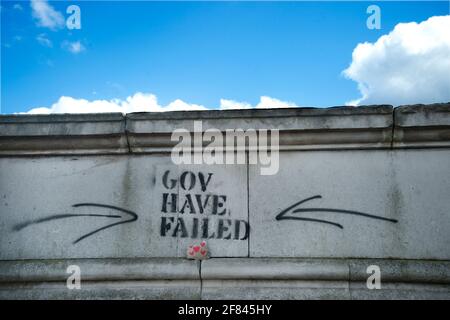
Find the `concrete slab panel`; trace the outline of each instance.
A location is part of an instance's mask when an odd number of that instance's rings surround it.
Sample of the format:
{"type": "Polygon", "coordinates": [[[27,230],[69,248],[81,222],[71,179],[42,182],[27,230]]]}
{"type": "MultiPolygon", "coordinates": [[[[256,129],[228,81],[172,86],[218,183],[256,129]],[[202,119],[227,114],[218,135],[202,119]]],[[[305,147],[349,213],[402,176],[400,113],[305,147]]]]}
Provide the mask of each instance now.
{"type": "Polygon", "coordinates": [[[284,152],[280,154],[280,171],[274,176],[260,176],[258,166],[250,166],[249,183],[250,223],[252,230],[250,237],[250,257],[339,257],[429,259],[450,259],[450,198],[448,194],[450,183],[450,151],[441,149],[428,150],[377,151],[356,151],[284,152]]]}
{"type": "Polygon", "coordinates": [[[202,299],[252,300],[293,300],[340,299],[350,299],[350,293],[347,281],[313,281],[291,280],[284,281],[282,280],[273,281],[269,280],[263,281],[239,280],[208,280],[203,282],[202,293],[202,299]]]}
{"type": "MultiPolygon", "coordinates": [[[[161,236],[161,217],[170,213],[161,213],[163,193],[167,191],[162,182],[162,174],[169,169],[177,180],[185,172],[195,172],[198,181],[193,189],[179,194],[180,199],[197,194],[206,205],[204,213],[177,213],[171,217],[179,215],[192,230],[193,217],[197,217],[201,228],[200,220],[209,219],[210,237],[213,229],[219,230],[218,224],[223,220],[221,239],[218,239],[217,230],[214,239],[207,239],[212,256],[242,256],[248,254],[247,239],[241,240],[247,221],[247,203],[246,166],[218,167],[220,166],[189,167],[185,170],[181,167],[173,165],[169,156],[120,156],[0,158],[0,260],[23,259],[100,258],[135,257],[185,257],[188,245],[201,241],[201,234],[184,236],[181,232],[177,232],[175,238],[170,235],[161,236]],[[222,215],[211,213],[214,195],[225,195],[226,201],[221,197],[218,202],[228,210],[222,215]],[[202,171],[209,179],[206,189],[202,190],[198,176],[202,171]],[[241,229],[237,240],[225,238],[234,231],[237,221],[241,229]],[[225,230],[226,223],[233,226],[225,230]]],[[[172,233],[177,224],[175,219],[170,229],[172,233]]]]}

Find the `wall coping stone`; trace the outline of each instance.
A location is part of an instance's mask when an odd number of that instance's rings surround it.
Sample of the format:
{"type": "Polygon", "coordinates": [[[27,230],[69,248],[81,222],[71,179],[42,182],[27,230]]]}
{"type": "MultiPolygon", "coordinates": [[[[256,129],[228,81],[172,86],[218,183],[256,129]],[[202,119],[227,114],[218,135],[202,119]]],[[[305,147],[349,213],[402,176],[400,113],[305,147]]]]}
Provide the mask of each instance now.
{"type": "Polygon", "coordinates": [[[395,108],[389,105],[349,107],[267,109],[158,112],[131,113],[126,115],[119,113],[77,114],[25,115],[0,115],[0,156],[43,155],[152,153],[169,153],[176,142],[170,140],[172,131],[179,128],[193,130],[194,120],[202,120],[202,131],[212,127],[223,131],[227,129],[278,129],[280,136],[280,150],[311,150],[374,149],[442,147],[450,147],[450,103],[426,105],[408,105],[395,108]]]}

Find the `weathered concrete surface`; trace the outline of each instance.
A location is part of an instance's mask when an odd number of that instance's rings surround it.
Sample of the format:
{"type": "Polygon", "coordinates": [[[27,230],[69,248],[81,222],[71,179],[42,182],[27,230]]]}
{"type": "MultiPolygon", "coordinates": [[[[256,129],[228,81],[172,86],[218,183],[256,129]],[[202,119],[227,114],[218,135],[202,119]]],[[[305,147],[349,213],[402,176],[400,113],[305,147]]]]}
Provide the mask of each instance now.
{"type": "Polygon", "coordinates": [[[450,103],[445,104],[423,105],[402,106],[395,109],[395,125],[393,137],[393,146],[397,148],[408,147],[421,147],[425,146],[444,147],[450,147],[450,103]]]}
{"type": "Polygon", "coordinates": [[[199,267],[197,262],[183,259],[172,259],[168,258],[146,259],[84,259],[0,261],[0,299],[137,299],[200,299],[201,289],[199,267]],[[68,289],[66,283],[68,277],[67,268],[74,265],[80,267],[81,283],[81,289],[68,289]]]}
{"type": "Polygon", "coordinates": [[[365,283],[357,282],[351,282],[350,287],[351,299],[366,300],[450,300],[450,285],[432,284],[421,284],[417,283],[413,284],[409,283],[391,283],[383,284],[380,290],[368,290],[365,283]]]}
{"type": "Polygon", "coordinates": [[[388,299],[450,299],[450,261],[428,261],[372,259],[316,259],[256,258],[213,258],[202,262],[190,261],[178,258],[135,258],[131,259],[84,259],[0,261],[0,298],[9,299],[388,299]],[[67,266],[78,265],[81,272],[81,289],[68,289],[66,285],[67,266]],[[381,289],[367,289],[366,282],[368,275],[367,266],[378,265],[381,272],[381,289]]]}
{"type": "Polygon", "coordinates": [[[279,280],[278,281],[268,280],[255,281],[247,280],[237,281],[233,280],[219,281],[213,280],[204,282],[202,293],[202,299],[209,299],[247,300],[315,300],[319,299],[334,300],[350,299],[350,294],[347,282],[341,281],[324,281],[316,280],[312,281],[296,280],[279,280]]]}
{"type": "Polygon", "coordinates": [[[121,113],[106,113],[104,114],[66,114],[44,115],[12,115],[0,116],[0,155],[75,154],[103,154],[108,153],[119,154],[128,152],[128,148],[125,127],[125,119],[121,113]]]}
{"type": "Polygon", "coordinates": [[[309,108],[296,108],[286,109],[207,111],[155,113],[136,113],[127,115],[127,124],[126,128],[131,152],[138,153],[170,152],[175,143],[170,140],[170,135],[175,129],[184,128],[192,132],[194,128],[194,120],[201,121],[203,130],[216,129],[223,131],[230,128],[251,129],[280,129],[280,150],[327,149],[352,148],[374,148],[389,147],[392,139],[393,115],[393,106],[381,105],[383,106],[345,107],[338,107],[325,109],[309,108]]]}
{"type": "Polygon", "coordinates": [[[250,237],[250,255],[257,257],[345,257],[423,259],[450,259],[450,198],[447,193],[450,188],[450,172],[443,168],[450,168],[450,150],[356,151],[285,152],[280,155],[280,169],[277,175],[269,176],[260,175],[257,167],[250,166],[249,184],[250,222],[252,229],[250,237]],[[277,216],[292,205],[314,196],[321,196],[287,210],[283,216],[287,220],[276,220],[277,216]],[[294,220],[300,217],[318,219],[340,224],[343,229],[323,222],[294,220]],[[396,220],[397,222],[364,216],[360,213],[396,220]],[[332,211],[328,209],[354,211],[353,213],[332,211]],[[294,212],[299,207],[307,212],[294,212]],[[322,212],[316,209],[326,209],[322,212]]]}
{"type": "Polygon", "coordinates": [[[193,300],[200,299],[200,288],[199,281],[179,281],[165,280],[151,281],[140,280],[136,281],[114,281],[86,282],[80,290],[68,290],[65,283],[57,283],[53,282],[32,284],[28,283],[20,284],[0,284],[0,299],[18,299],[22,300],[27,299],[39,300],[58,299],[106,299],[110,300],[121,299],[149,299],[172,300],[182,299],[183,300],[193,300]]]}
{"type": "MultiPolygon", "coordinates": [[[[246,166],[210,166],[203,168],[190,167],[185,170],[179,166],[172,165],[169,156],[142,157],[138,156],[130,157],[92,156],[81,157],[0,158],[0,260],[29,259],[151,257],[185,257],[188,245],[200,241],[204,219],[207,218],[208,232],[208,244],[212,256],[246,256],[248,252],[247,241],[234,239],[224,240],[234,229],[235,222],[241,221],[240,238],[244,236],[244,224],[248,217],[247,203],[246,166]],[[164,192],[178,194],[177,213],[162,212],[164,192]],[[99,205],[113,206],[136,213],[137,220],[117,225],[94,234],[76,243],[80,237],[109,224],[133,219],[129,213],[99,205]],[[191,172],[196,175],[195,186],[190,190],[182,190],[179,183],[182,172],[191,172]],[[222,215],[212,213],[214,195],[226,196],[225,211],[222,215]],[[224,219],[234,226],[218,238],[218,224],[224,219]],[[169,171],[168,182],[178,180],[174,190],[165,189],[162,179],[164,172],[169,171]],[[184,213],[180,213],[188,193],[195,206],[194,213],[187,207],[184,213]],[[174,219],[165,235],[161,234],[162,217],[174,219]],[[47,221],[44,219],[58,215],[93,215],[111,215],[120,217],[84,216],[64,217],[47,221]],[[210,178],[206,188],[203,192],[198,176],[201,172],[210,178]],[[202,205],[206,204],[204,213],[200,213],[195,195],[201,196],[202,205]],[[177,227],[177,217],[181,218],[186,228],[187,234],[177,227]],[[198,230],[196,235],[192,232],[194,218],[198,220],[198,230]]],[[[187,188],[189,182],[186,177],[187,188]]]]}
{"type": "Polygon", "coordinates": [[[202,299],[359,299],[450,299],[450,262],[402,260],[346,259],[301,259],[269,258],[229,259],[213,259],[202,262],[201,276],[202,280],[202,299]],[[366,283],[368,277],[367,266],[378,265],[381,272],[381,289],[368,289],[366,283]]]}
{"type": "Polygon", "coordinates": [[[416,260],[399,260],[377,259],[351,259],[346,261],[348,261],[349,273],[349,277],[352,282],[365,282],[367,279],[367,267],[371,265],[378,265],[382,273],[382,282],[399,283],[418,283],[441,284],[450,285],[450,261],[416,260]]]}
{"type": "Polygon", "coordinates": [[[83,281],[104,281],[171,280],[200,280],[199,265],[198,261],[174,258],[161,258],[107,259],[75,259],[53,260],[22,260],[0,261],[0,283],[30,282],[34,283],[53,282],[57,281],[66,283],[68,275],[67,270],[69,266],[75,265],[79,267],[81,271],[81,276],[83,281]]]}
{"type": "Polygon", "coordinates": [[[450,298],[449,282],[450,258],[450,103],[427,106],[376,106],[352,108],[223,111],[92,115],[0,116],[0,298],[55,298],[76,299],[101,298],[270,299],[413,299],[450,298]],[[177,128],[192,129],[195,120],[201,120],[203,129],[278,129],[280,133],[280,171],[274,176],[261,176],[259,165],[197,166],[175,166],[169,154],[175,142],[170,140],[170,133],[177,128]],[[201,263],[183,260],[188,245],[199,242],[206,237],[213,259],[201,263]],[[65,269],[68,263],[80,265],[85,278],[80,291],[68,290],[65,285],[65,269]],[[368,290],[365,284],[367,263],[381,267],[382,290],[368,290]]]}
{"type": "Polygon", "coordinates": [[[302,280],[313,280],[317,279],[326,280],[338,280],[347,279],[349,274],[349,266],[347,260],[329,259],[322,259],[318,260],[310,259],[291,259],[269,258],[235,258],[231,259],[219,258],[214,258],[202,262],[202,279],[205,280],[217,279],[226,280],[246,279],[251,280],[259,280],[263,279],[270,280],[287,280],[291,279],[302,280]]]}

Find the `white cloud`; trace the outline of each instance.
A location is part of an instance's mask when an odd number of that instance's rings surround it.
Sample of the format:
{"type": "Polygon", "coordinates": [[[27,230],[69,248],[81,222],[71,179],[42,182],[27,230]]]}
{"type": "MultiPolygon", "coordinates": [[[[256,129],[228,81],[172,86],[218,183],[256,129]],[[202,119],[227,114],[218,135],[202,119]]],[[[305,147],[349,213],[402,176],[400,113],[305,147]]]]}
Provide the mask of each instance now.
{"type": "Polygon", "coordinates": [[[45,27],[54,30],[64,27],[65,21],[63,16],[60,12],[55,10],[51,5],[49,5],[47,0],[31,0],[30,5],[32,9],[32,15],[37,21],[38,26],[45,27]]]}
{"type": "Polygon", "coordinates": [[[261,96],[259,103],[254,106],[246,102],[238,102],[233,100],[221,99],[220,102],[220,108],[224,110],[235,109],[249,109],[254,108],[258,109],[273,108],[292,108],[299,107],[295,103],[282,101],[277,99],[266,96],[261,96]]]}
{"type": "Polygon", "coordinates": [[[36,39],[40,44],[44,46],[51,47],[53,46],[53,43],[48,39],[46,34],[44,33],[37,35],[36,39]]]}
{"type": "Polygon", "coordinates": [[[43,107],[32,109],[26,113],[37,114],[62,113],[91,113],[114,112],[128,113],[135,112],[156,112],[169,111],[192,110],[206,110],[206,108],[200,105],[193,104],[189,104],[181,100],[176,100],[165,106],[158,105],[157,99],[155,95],[138,92],[132,96],[127,97],[125,100],[118,99],[108,100],[96,100],[90,101],[83,99],[76,99],[71,97],[63,96],[49,108],[43,107]]]}
{"type": "Polygon", "coordinates": [[[342,73],[348,78],[357,82],[362,97],[347,103],[352,105],[386,103],[395,105],[406,104],[443,102],[450,101],[450,16],[436,16],[420,23],[400,23],[388,34],[381,37],[374,43],[359,43],[353,51],[351,65],[342,73]]]}
{"type": "Polygon", "coordinates": [[[244,102],[238,102],[233,100],[221,99],[220,102],[220,109],[224,110],[239,109],[248,109],[252,108],[251,104],[244,102]]]}
{"type": "MultiPolygon", "coordinates": [[[[40,107],[31,109],[26,113],[35,114],[64,113],[91,113],[114,112],[128,113],[135,112],[153,112],[176,111],[203,110],[209,110],[204,106],[185,102],[179,99],[174,100],[167,105],[163,106],[158,103],[157,98],[154,94],[144,93],[138,92],[133,95],[128,97],[124,100],[120,99],[104,100],[95,100],[91,101],[84,99],[80,99],[64,96],[60,97],[58,101],[49,107],[40,107]]],[[[295,104],[264,96],[262,96],[259,103],[254,108],[274,108],[297,107],[295,104]]],[[[220,109],[247,109],[252,108],[251,104],[229,100],[221,99],[220,109]]]]}
{"type": "Polygon", "coordinates": [[[293,103],[294,102],[289,102],[283,101],[273,98],[267,96],[263,96],[260,98],[260,102],[254,107],[259,109],[266,108],[293,108],[300,107],[293,103]]]}
{"type": "Polygon", "coordinates": [[[85,51],[85,48],[83,44],[79,41],[72,42],[66,41],[65,40],[62,44],[62,48],[63,48],[74,54],[77,54],[83,51],[85,51]]]}

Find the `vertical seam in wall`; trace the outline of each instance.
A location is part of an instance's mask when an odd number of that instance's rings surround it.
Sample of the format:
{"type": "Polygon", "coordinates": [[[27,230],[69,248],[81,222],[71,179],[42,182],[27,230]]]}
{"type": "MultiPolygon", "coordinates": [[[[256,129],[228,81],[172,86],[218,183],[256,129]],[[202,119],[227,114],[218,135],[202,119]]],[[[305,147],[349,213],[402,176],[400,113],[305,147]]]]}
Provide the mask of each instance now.
{"type": "Polygon", "coordinates": [[[390,148],[393,149],[394,149],[394,138],[396,122],[395,115],[395,108],[393,108],[392,111],[392,126],[391,135],[390,148]]]}
{"type": "Polygon", "coordinates": [[[203,295],[202,297],[203,291],[203,283],[202,276],[201,272],[202,260],[198,260],[199,273],[200,287],[200,300],[203,300],[203,295]]]}
{"type": "Polygon", "coordinates": [[[128,150],[128,153],[132,153],[131,147],[129,139],[129,132],[127,126],[127,122],[128,124],[127,119],[128,121],[126,114],[124,117],[124,131],[126,139],[127,146],[128,150]]]}
{"type": "Polygon", "coordinates": [[[248,243],[247,247],[248,249],[247,256],[249,259],[250,255],[250,239],[251,235],[250,216],[250,209],[249,207],[250,201],[249,180],[249,153],[248,151],[246,152],[247,156],[247,165],[246,169],[247,179],[247,221],[249,230],[248,233],[248,243]]]}
{"type": "Polygon", "coordinates": [[[350,300],[353,300],[351,284],[351,263],[348,259],[347,261],[348,273],[348,279],[347,279],[349,295],[350,300]]]}

